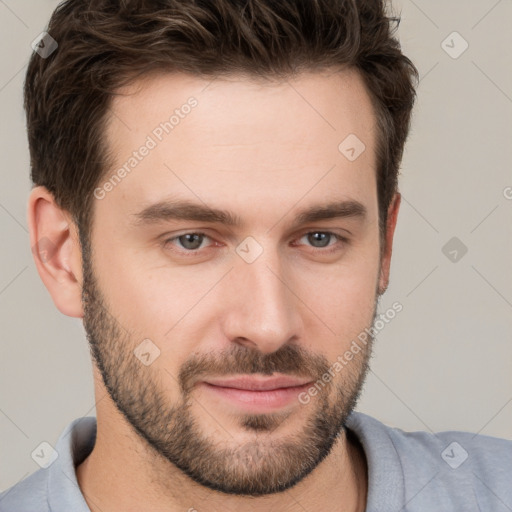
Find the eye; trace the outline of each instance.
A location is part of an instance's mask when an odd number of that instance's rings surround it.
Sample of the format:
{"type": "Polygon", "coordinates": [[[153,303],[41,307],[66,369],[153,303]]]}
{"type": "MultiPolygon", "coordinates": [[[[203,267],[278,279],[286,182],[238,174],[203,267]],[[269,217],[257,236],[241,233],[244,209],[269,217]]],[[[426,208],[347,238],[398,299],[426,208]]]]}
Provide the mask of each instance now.
{"type": "Polygon", "coordinates": [[[313,231],[304,234],[299,240],[306,238],[308,242],[312,244],[313,247],[321,249],[326,247],[330,247],[332,248],[322,252],[328,253],[340,249],[339,244],[330,244],[328,243],[334,239],[334,242],[341,242],[341,246],[349,241],[345,238],[335,233],[327,231],[313,231]]]}
{"type": "Polygon", "coordinates": [[[188,232],[165,240],[165,245],[166,245],[175,241],[179,242],[180,247],[186,251],[184,252],[197,252],[197,250],[201,248],[202,243],[204,239],[209,237],[203,233],[197,232],[188,232]]]}

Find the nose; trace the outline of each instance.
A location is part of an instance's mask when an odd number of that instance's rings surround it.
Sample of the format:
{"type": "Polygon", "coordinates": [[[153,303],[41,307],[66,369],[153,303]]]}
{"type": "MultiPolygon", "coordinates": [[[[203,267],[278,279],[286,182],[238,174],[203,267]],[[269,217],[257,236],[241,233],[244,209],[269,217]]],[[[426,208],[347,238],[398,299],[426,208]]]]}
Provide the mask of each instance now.
{"type": "Polygon", "coordinates": [[[227,339],[250,348],[254,348],[265,354],[275,352],[282,346],[290,343],[301,336],[302,321],[300,315],[299,306],[301,302],[294,293],[292,284],[285,278],[278,258],[261,257],[249,264],[242,260],[236,262],[235,267],[229,274],[228,282],[224,283],[227,288],[224,293],[229,294],[231,300],[227,301],[227,309],[223,311],[224,315],[223,329],[227,339]]]}

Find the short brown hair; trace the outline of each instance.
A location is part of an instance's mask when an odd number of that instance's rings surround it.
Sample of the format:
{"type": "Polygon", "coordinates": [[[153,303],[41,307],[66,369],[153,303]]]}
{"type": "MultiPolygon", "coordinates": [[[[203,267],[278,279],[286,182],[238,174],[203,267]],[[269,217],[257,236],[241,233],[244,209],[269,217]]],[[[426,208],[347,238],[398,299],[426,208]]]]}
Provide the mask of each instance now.
{"type": "Polygon", "coordinates": [[[89,235],[93,190],[109,170],[109,150],[104,142],[109,105],[118,88],[150,73],[180,71],[207,77],[238,73],[252,76],[283,78],[305,71],[349,67],[357,68],[363,78],[372,99],[377,119],[378,137],[376,152],[380,234],[383,241],[387,219],[387,210],[398,187],[398,172],[409,127],[418,73],[411,61],[401,53],[399,42],[393,35],[398,19],[387,16],[385,0],[66,0],[59,5],[51,17],[47,31],[58,42],[58,48],[45,59],[35,53],[31,56],[24,86],[24,95],[31,162],[31,177],[34,185],[43,185],[53,194],[58,205],[72,215],[82,235],[89,235]]]}

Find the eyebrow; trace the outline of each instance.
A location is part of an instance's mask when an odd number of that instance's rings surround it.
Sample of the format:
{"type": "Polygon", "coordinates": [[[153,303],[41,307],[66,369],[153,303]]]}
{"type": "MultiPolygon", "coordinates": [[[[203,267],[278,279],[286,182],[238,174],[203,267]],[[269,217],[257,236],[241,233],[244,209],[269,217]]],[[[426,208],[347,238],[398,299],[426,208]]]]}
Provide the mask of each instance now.
{"type": "MultiPolygon", "coordinates": [[[[211,208],[203,204],[192,202],[188,200],[177,200],[175,201],[162,201],[150,204],[137,213],[133,213],[135,225],[145,225],[173,220],[183,220],[222,224],[231,227],[240,227],[244,224],[239,216],[227,210],[211,208]]],[[[298,213],[295,218],[294,225],[298,225],[325,220],[340,218],[359,218],[362,222],[367,216],[367,209],[360,201],[350,200],[342,200],[328,203],[324,205],[314,205],[298,213]]]]}

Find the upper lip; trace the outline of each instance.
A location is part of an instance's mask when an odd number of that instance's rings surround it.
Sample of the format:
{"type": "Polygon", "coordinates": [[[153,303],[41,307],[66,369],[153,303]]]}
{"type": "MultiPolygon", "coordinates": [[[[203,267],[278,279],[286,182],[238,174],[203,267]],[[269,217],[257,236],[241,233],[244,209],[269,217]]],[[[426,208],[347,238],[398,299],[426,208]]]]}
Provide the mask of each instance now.
{"type": "Polygon", "coordinates": [[[260,391],[272,390],[275,389],[302,386],[312,381],[310,380],[297,378],[297,377],[288,376],[284,376],[267,377],[243,376],[228,378],[213,378],[205,380],[206,383],[217,386],[249,390],[260,391]]]}

